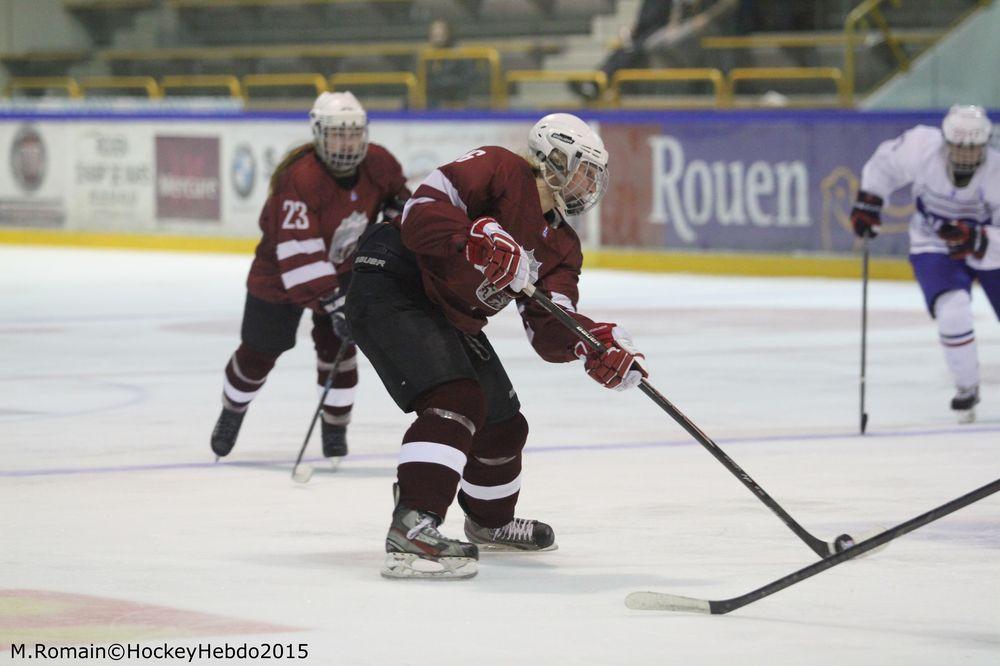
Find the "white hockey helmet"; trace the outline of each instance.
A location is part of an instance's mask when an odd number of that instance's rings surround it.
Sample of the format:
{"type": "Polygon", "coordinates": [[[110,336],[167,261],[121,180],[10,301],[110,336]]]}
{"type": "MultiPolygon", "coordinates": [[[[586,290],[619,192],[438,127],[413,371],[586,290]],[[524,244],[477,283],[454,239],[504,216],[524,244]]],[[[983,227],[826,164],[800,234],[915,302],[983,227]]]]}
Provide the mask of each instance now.
{"type": "Polygon", "coordinates": [[[954,172],[959,175],[972,173],[983,161],[992,131],[992,124],[982,107],[973,105],[953,105],[942,122],[942,131],[948,147],[949,161],[954,172]]]}
{"type": "Polygon", "coordinates": [[[336,174],[349,174],[362,162],[367,152],[368,142],[368,124],[366,112],[355,96],[349,92],[322,92],[316,100],[310,113],[310,123],[317,153],[321,160],[336,174]]]}
{"type": "Polygon", "coordinates": [[[600,137],[580,118],[566,113],[553,113],[542,118],[531,128],[528,138],[529,148],[541,171],[543,178],[552,190],[557,206],[563,215],[578,215],[590,209],[600,201],[606,191],[609,179],[608,154],[600,137]]]}

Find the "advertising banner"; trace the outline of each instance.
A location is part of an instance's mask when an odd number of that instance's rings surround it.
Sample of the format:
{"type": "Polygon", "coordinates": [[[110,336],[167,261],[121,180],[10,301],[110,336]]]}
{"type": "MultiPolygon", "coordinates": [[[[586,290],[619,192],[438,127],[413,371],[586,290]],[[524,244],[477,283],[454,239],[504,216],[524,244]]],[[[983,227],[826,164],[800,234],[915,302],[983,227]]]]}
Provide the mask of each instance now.
{"type": "Polygon", "coordinates": [[[0,123],[0,157],[3,161],[0,170],[0,225],[13,225],[44,228],[63,228],[66,223],[66,173],[67,163],[64,148],[66,144],[66,132],[63,126],[22,121],[13,123],[0,123]]]}
{"type": "Polygon", "coordinates": [[[218,137],[165,136],[158,135],[155,142],[156,150],[156,219],[161,220],[190,220],[214,222],[221,222],[220,149],[218,137]]]}
{"type": "Polygon", "coordinates": [[[67,192],[76,227],[90,228],[97,227],[129,231],[148,230],[153,228],[152,199],[153,170],[151,133],[150,128],[125,124],[110,125],[88,124],[76,126],[70,134],[73,138],[72,149],[66,156],[71,158],[72,170],[71,184],[67,192]]]}
{"type": "MultiPolygon", "coordinates": [[[[850,227],[849,214],[858,189],[861,169],[880,142],[896,136],[916,123],[892,119],[867,118],[857,114],[844,114],[842,119],[804,114],[797,118],[781,117],[771,120],[758,114],[749,118],[689,118],[682,122],[602,123],[602,135],[613,160],[612,184],[602,206],[601,245],[652,248],[781,252],[840,252],[852,250],[856,241],[850,227]]],[[[914,207],[907,192],[901,190],[884,209],[883,235],[871,249],[883,254],[906,254],[906,229],[914,207]]]]}
{"type": "MultiPolygon", "coordinates": [[[[782,252],[850,252],[856,244],[848,219],[862,167],[878,144],[919,123],[937,123],[934,115],[775,111],[771,112],[608,112],[587,118],[600,132],[610,153],[611,184],[605,200],[583,220],[572,220],[585,245],[650,249],[782,252]]],[[[121,114],[107,118],[0,117],[0,225],[143,233],[252,237],[258,235],[257,219],[266,198],[272,172],[291,148],[312,140],[307,118],[301,114],[234,114],[203,118],[176,113],[158,118],[121,114]]],[[[536,117],[519,114],[435,116],[431,114],[373,114],[369,136],[396,155],[413,189],[435,168],[483,145],[501,145],[517,152],[526,149],[526,134],[536,117]]],[[[906,254],[906,227],[913,208],[906,192],[899,192],[884,209],[883,235],[871,248],[881,254],[906,254]]]]}

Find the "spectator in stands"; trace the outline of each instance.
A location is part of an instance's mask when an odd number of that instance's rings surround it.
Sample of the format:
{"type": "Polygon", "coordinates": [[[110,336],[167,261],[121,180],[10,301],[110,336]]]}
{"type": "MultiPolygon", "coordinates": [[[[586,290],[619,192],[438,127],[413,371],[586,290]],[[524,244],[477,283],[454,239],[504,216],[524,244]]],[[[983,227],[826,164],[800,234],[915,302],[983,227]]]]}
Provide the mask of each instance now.
{"type": "Polygon", "coordinates": [[[799,3],[777,2],[773,0],[740,0],[736,20],[736,32],[745,34],[760,31],[794,31],[813,30],[817,29],[814,3],[799,3]]]}
{"type": "MultiPolygon", "coordinates": [[[[650,66],[650,52],[654,50],[673,54],[670,66],[692,66],[675,48],[683,41],[699,34],[723,13],[735,7],[737,0],[716,0],[712,3],[701,0],[643,0],[633,27],[623,32],[620,46],[610,53],[599,67],[605,74],[610,82],[615,72],[621,69],[646,68],[650,66]]],[[[570,82],[570,89],[584,99],[590,101],[597,99],[599,91],[594,82],[570,82]]]]}
{"type": "MultiPolygon", "coordinates": [[[[644,68],[648,66],[648,58],[643,46],[647,39],[670,21],[674,5],[673,0],[643,0],[633,27],[622,35],[621,45],[609,54],[598,68],[607,75],[609,80],[618,69],[629,68],[644,68]]],[[[571,90],[586,100],[595,100],[599,93],[597,85],[592,82],[570,82],[571,90]]]]}
{"type": "MultiPolygon", "coordinates": [[[[427,64],[427,108],[451,108],[463,106],[468,100],[480,77],[476,61],[442,59],[444,60],[430,60],[427,64]]],[[[428,49],[449,49],[455,47],[455,36],[451,26],[445,19],[436,19],[429,25],[428,40],[428,49]]]]}

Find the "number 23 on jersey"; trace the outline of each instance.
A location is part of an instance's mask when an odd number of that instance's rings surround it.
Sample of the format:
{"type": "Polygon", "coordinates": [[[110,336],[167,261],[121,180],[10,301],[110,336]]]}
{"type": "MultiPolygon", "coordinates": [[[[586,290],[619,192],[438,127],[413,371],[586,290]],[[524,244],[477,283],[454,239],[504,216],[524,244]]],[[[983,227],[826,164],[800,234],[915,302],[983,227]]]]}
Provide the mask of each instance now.
{"type": "Polygon", "coordinates": [[[281,203],[284,217],[281,229],[309,229],[308,208],[304,202],[295,200],[285,200],[281,203]]]}

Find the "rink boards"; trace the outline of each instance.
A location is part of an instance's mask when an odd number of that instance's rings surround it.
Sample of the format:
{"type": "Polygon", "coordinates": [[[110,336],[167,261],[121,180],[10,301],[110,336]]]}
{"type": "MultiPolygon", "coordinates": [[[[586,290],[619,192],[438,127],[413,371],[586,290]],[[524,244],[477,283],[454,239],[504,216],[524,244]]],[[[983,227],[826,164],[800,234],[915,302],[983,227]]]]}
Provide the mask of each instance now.
{"type": "MultiPolygon", "coordinates": [[[[599,129],[611,154],[611,188],[599,208],[576,224],[593,263],[611,267],[708,272],[843,275],[855,272],[857,245],[848,222],[863,163],[879,143],[918,123],[936,123],[937,113],[893,113],[760,111],[756,112],[599,112],[582,114],[599,129]],[[719,252],[737,254],[711,261],[719,252]]],[[[271,172],[288,149],[311,139],[303,113],[264,113],[180,111],[76,112],[0,112],[0,155],[9,167],[0,171],[0,241],[244,251],[252,247],[271,172]]],[[[413,187],[435,168],[483,144],[519,148],[537,113],[372,113],[371,138],[395,153],[413,187]]],[[[872,252],[897,259],[875,264],[880,277],[908,277],[905,228],[914,208],[903,192],[886,207],[884,232],[872,252]]]]}

